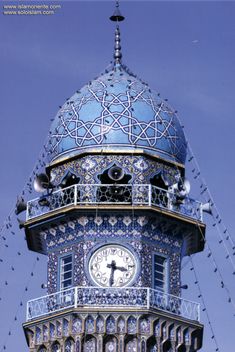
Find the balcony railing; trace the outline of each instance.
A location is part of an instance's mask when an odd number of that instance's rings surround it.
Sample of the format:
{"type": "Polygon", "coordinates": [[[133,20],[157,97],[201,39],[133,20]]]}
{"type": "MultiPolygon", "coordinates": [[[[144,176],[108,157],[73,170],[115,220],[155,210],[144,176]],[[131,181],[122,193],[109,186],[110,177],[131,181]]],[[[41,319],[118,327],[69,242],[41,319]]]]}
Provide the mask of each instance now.
{"type": "Polygon", "coordinates": [[[198,303],[183,299],[183,298],[164,293],[160,291],[149,288],[128,287],[124,288],[112,288],[90,287],[74,287],[69,289],[35,299],[27,302],[27,321],[57,312],[70,308],[77,308],[82,307],[86,308],[90,307],[95,308],[123,308],[123,309],[132,307],[136,309],[149,309],[151,308],[160,310],[191,320],[199,321],[200,317],[200,306],[198,303]]]}
{"type": "Polygon", "coordinates": [[[187,197],[183,199],[179,199],[176,194],[152,185],[140,184],[135,184],[131,185],[127,184],[105,184],[77,184],[54,192],[27,202],[27,209],[26,220],[29,220],[56,210],[75,205],[85,206],[102,204],[113,205],[152,206],[183,215],[197,220],[202,221],[201,203],[197,201],[187,197]]]}

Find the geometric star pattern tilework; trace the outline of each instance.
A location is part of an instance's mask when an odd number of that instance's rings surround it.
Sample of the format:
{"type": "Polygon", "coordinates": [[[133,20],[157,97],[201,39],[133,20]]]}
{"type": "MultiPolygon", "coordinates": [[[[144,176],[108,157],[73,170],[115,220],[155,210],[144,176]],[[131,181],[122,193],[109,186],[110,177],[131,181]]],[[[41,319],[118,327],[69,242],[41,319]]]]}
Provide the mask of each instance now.
{"type": "Polygon", "coordinates": [[[114,215],[97,216],[91,215],[82,215],[75,219],[49,230],[43,231],[43,235],[46,239],[49,255],[48,278],[48,289],[51,293],[57,291],[58,263],[58,258],[66,253],[75,253],[74,272],[75,272],[74,285],[83,286],[91,286],[89,275],[86,269],[89,258],[89,254],[94,250],[94,246],[99,246],[109,241],[116,243],[120,242],[124,245],[129,245],[131,249],[139,259],[141,263],[138,277],[133,285],[140,287],[150,287],[152,276],[152,264],[151,253],[159,252],[169,257],[169,293],[179,295],[180,291],[179,287],[180,273],[180,263],[182,240],[178,235],[172,234],[171,230],[165,230],[164,235],[160,226],[154,217],[150,218],[144,215],[134,216],[130,213],[126,215],[118,213],[114,215]]]}
{"type": "Polygon", "coordinates": [[[171,186],[175,183],[179,176],[179,171],[177,167],[165,164],[154,159],[150,160],[146,156],[138,155],[98,155],[89,155],[83,156],[74,160],[70,160],[54,167],[51,172],[51,180],[53,180],[53,185],[56,186],[60,185],[66,175],[70,172],[80,178],[79,184],[94,184],[99,183],[99,175],[101,174],[115,164],[123,169],[124,172],[131,175],[131,179],[129,183],[134,184],[147,184],[151,183],[151,179],[156,175],[161,175],[163,181],[169,186],[171,186]]]}
{"type": "Polygon", "coordinates": [[[52,160],[63,154],[74,153],[76,154],[89,148],[113,146],[117,148],[124,148],[131,147],[147,149],[150,153],[159,154],[167,159],[184,163],[186,155],[186,142],[182,128],[174,112],[168,107],[167,103],[151,92],[147,84],[138,79],[123,66],[119,66],[111,69],[104,74],[94,80],[73,95],[63,106],[59,111],[52,125],[49,144],[52,160]]]}

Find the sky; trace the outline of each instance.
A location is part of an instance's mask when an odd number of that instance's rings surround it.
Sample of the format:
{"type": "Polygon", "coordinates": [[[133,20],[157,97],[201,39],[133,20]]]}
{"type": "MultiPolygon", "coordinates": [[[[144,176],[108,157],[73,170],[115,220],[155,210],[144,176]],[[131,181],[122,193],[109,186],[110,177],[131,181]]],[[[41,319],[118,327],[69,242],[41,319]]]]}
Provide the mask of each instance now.
{"type": "MultiPolygon", "coordinates": [[[[235,86],[235,1],[121,1],[121,9],[126,18],[121,27],[123,62],[142,78],[177,110],[188,139],[200,166],[201,175],[206,181],[225,224],[234,238],[235,210],[234,192],[235,102],[234,98],[235,86]]],[[[1,162],[0,185],[0,223],[4,222],[15,203],[17,197],[24,188],[35,165],[50,127],[51,120],[67,98],[102,71],[112,59],[114,42],[114,26],[108,19],[113,11],[113,1],[63,1],[54,3],[48,1],[32,3],[60,4],[61,8],[54,15],[38,16],[3,15],[2,4],[20,4],[8,1],[1,2],[0,25],[0,119],[1,127],[0,150],[1,162]]],[[[0,352],[5,344],[7,351],[28,351],[21,324],[25,321],[26,301],[46,294],[40,287],[46,280],[46,257],[28,251],[22,230],[18,230],[13,219],[13,227],[2,231],[0,243],[0,328],[0,352]]],[[[200,285],[218,344],[221,352],[231,350],[235,323],[235,306],[228,302],[228,296],[213,268],[213,263],[205,251],[193,257],[200,285]]],[[[235,277],[232,273],[235,257],[231,255],[228,260],[223,247],[219,243],[219,238],[210,216],[206,215],[207,231],[207,240],[231,297],[235,300],[235,277]]],[[[183,260],[182,281],[190,286],[182,295],[192,300],[200,301],[190,264],[183,260]]],[[[205,312],[201,312],[201,321],[205,324],[203,352],[215,352],[215,345],[210,332],[205,312]]],[[[199,183],[193,179],[192,167],[189,162],[186,173],[192,184],[192,195],[199,198],[200,192],[199,183]]],[[[34,196],[26,193],[28,200],[34,196]]]]}

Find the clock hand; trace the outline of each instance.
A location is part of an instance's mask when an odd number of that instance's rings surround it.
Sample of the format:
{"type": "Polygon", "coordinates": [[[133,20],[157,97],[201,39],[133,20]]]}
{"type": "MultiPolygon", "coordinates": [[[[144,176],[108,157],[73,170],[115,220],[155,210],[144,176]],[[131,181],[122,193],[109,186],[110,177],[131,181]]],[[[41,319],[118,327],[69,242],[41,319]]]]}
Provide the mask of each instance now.
{"type": "Polygon", "coordinates": [[[109,286],[110,284],[111,288],[114,283],[114,271],[115,270],[111,269],[111,272],[109,280],[109,286]]]}
{"type": "Polygon", "coordinates": [[[111,270],[116,270],[116,263],[113,259],[111,263],[112,264],[107,264],[107,268],[111,268],[111,270]]]}
{"type": "Polygon", "coordinates": [[[109,281],[109,285],[112,286],[114,282],[114,271],[118,268],[116,267],[116,263],[113,259],[111,263],[112,264],[107,264],[107,267],[112,269],[111,270],[109,281]]]}
{"type": "Polygon", "coordinates": [[[116,267],[116,270],[118,270],[122,271],[123,272],[128,270],[124,267],[116,267]]]}

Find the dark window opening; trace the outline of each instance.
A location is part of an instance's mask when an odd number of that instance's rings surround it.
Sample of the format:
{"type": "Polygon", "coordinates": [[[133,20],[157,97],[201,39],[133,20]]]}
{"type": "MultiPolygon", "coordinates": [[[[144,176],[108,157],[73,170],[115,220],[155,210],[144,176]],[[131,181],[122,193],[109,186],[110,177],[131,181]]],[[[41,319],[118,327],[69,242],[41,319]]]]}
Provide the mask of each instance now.
{"type": "Polygon", "coordinates": [[[98,177],[101,182],[104,186],[99,186],[97,190],[97,202],[116,203],[125,203],[130,204],[132,200],[132,186],[127,183],[131,180],[131,175],[125,174],[124,170],[120,167],[114,164],[112,167],[106,170],[100,175],[98,177]]]}
{"type": "Polygon", "coordinates": [[[166,289],[166,266],[167,262],[166,258],[160,255],[155,254],[154,257],[154,289],[165,291],[166,289]]]}

